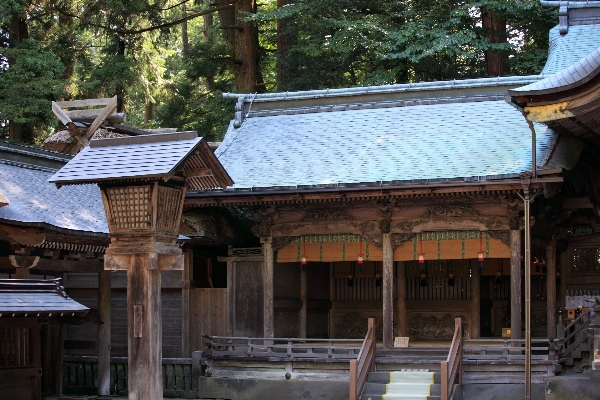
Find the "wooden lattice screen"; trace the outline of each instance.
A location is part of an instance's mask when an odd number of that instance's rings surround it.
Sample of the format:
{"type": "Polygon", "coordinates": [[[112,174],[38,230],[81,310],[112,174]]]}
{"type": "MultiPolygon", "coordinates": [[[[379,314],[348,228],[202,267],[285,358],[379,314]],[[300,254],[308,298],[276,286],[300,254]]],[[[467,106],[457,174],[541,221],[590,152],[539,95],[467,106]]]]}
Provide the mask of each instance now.
{"type": "Polygon", "coordinates": [[[35,354],[35,342],[36,338],[35,331],[38,327],[0,327],[0,364],[1,368],[31,367],[35,366],[36,359],[35,354]]]}
{"type": "Polygon", "coordinates": [[[133,230],[148,229],[151,225],[150,202],[151,190],[149,185],[143,186],[123,187],[109,188],[105,189],[108,199],[110,214],[109,222],[113,227],[114,230],[126,230],[135,229],[133,230]]]}

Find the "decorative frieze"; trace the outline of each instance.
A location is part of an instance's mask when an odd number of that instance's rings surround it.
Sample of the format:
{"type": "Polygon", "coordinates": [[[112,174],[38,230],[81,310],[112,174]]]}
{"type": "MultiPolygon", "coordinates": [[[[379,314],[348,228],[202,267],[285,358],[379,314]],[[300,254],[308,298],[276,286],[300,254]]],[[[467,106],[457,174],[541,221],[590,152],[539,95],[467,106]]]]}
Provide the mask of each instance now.
{"type": "Polygon", "coordinates": [[[346,210],[337,208],[322,208],[318,209],[309,210],[306,215],[301,220],[305,222],[310,221],[318,221],[341,220],[354,220],[354,217],[349,214],[346,210]]]}
{"type": "Polygon", "coordinates": [[[403,220],[401,221],[396,222],[391,226],[395,229],[393,230],[406,231],[412,231],[412,228],[418,225],[424,224],[428,222],[430,222],[430,220],[403,220]]]}
{"type": "Polygon", "coordinates": [[[474,209],[470,206],[462,204],[444,204],[442,205],[434,205],[428,208],[426,212],[422,215],[425,217],[453,217],[472,216],[476,216],[480,214],[474,209]]]}
{"type": "Polygon", "coordinates": [[[252,233],[256,236],[259,237],[267,237],[271,235],[271,225],[267,223],[264,222],[253,225],[251,228],[252,233]]]}
{"type": "Polygon", "coordinates": [[[487,231],[487,233],[490,238],[499,239],[505,244],[510,247],[510,232],[508,231],[499,231],[489,230],[491,231],[487,231]]]}
{"type": "Polygon", "coordinates": [[[474,219],[473,221],[481,223],[489,230],[501,228],[503,225],[503,220],[499,218],[495,217],[490,217],[492,218],[474,219]]]}

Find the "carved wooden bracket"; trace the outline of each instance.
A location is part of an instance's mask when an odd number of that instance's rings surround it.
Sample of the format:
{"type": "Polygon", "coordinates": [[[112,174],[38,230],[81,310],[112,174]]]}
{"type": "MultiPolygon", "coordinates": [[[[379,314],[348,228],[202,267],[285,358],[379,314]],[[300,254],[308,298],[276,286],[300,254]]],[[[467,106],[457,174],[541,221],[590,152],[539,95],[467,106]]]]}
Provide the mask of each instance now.
{"type": "MultiPolygon", "coordinates": [[[[153,253],[151,256],[145,259],[146,264],[145,268],[148,269],[173,270],[184,270],[184,258],[182,254],[163,254],[153,253]]],[[[131,266],[132,258],[136,255],[126,254],[106,254],[104,258],[104,270],[129,270],[131,266]]]]}
{"type": "Polygon", "coordinates": [[[252,233],[256,236],[259,237],[267,237],[271,235],[271,225],[268,223],[264,222],[253,225],[251,228],[252,233]]]}

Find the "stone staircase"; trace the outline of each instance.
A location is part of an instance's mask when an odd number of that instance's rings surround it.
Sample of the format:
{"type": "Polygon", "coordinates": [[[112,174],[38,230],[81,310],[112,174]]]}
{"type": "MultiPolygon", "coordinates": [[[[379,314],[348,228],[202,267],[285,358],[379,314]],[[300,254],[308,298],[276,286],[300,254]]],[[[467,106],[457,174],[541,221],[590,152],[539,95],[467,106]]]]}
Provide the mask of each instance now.
{"type": "Polygon", "coordinates": [[[413,397],[406,397],[406,399],[421,399],[436,400],[440,399],[441,388],[440,381],[440,363],[447,358],[449,349],[447,346],[409,346],[411,347],[388,350],[384,350],[378,347],[375,363],[375,371],[369,374],[360,399],[363,400],[377,400],[389,398],[397,399],[402,397],[387,396],[383,397],[386,393],[393,371],[420,370],[430,371],[434,373],[433,382],[429,389],[429,396],[413,397]]]}

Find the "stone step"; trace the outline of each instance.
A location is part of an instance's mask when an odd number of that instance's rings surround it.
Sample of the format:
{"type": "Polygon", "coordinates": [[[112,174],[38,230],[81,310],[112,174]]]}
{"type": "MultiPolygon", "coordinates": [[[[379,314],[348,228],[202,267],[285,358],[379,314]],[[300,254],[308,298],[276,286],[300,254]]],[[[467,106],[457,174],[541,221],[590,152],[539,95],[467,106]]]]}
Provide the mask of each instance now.
{"type": "MultiPolygon", "coordinates": [[[[360,400],[381,400],[383,395],[386,393],[386,384],[378,383],[373,383],[367,382],[360,397],[360,400]]],[[[430,394],[427,399],[430,400],[436,400],[441,399],[441,384],[432,384],[430,388],[430,394]]]]}
{"type": "Polygon", "coordinates": [[[405,369],[409,369],[416,370],[423,369],[428,370],[434,372],[439,372],[441,369],[441,361],[435,361],[435,362],[423,360],[420,362],[411,361],[391,360],[377,361],[376,359],[375,364],[375,371],[397,371],[405,369]]]}
{"type": "MultiPolygon", "coordinates": [[[[367,378],[367,382],[370,383],[386,384],[390,382],[390,371],[375,371],[369,373],[367,378]]],[[[434,383],[439,385],[440,381],[440,372],[435,372],[434,377],[434,383]]]]}
{"type": "MultiPolygon", "coordinates": [[[[525,380],[525,376],[524,373],[518,372],[504,372],[500,373],[496,372],[487,372],[483,371],[478,373],[463,374],[462,384],[524,384],[525,380]]],[[[531,372],[531,383],[544,383],[548,377],[548,373],[536,372],[531,372]]]]}

